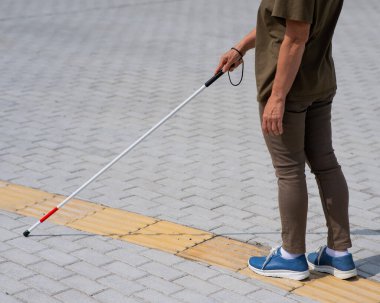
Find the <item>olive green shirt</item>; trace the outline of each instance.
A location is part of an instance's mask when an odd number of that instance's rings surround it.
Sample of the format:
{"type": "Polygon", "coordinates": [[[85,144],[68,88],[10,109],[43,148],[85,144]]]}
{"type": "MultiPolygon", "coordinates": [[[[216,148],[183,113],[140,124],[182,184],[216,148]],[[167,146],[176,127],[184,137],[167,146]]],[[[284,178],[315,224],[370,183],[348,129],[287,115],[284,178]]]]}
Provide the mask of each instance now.
{"type": "Polygon", "coordinates": [[[263,102],[267,101],[271,94],[272,87],[276,71],[279,50],[284,37],[286,26],[286,20],[302,21],[311,24],[309,39],[306,44],[304,53],[299,71],[287,97],[287,101],[315,101],[330,96],[336,92],[336,80],[334,64],[332,56],[332,41],[333,35],[343,4],[343,0],[262,0],[261,4],[258,11],[255,62],[256,77],[258,96],[258,101],[263,102]]]}

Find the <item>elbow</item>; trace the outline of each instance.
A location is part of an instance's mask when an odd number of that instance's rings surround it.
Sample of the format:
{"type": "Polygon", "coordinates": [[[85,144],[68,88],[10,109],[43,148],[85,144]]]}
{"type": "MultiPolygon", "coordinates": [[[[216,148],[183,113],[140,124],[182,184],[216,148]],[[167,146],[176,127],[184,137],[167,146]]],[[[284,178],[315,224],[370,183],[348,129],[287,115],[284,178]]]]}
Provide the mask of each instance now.
{"type": "Polygon", "coordinates": [[[286,41],[290,44],[294,45],[305,46],[309,38],[310,30],[310,24],[302,22],[299,22],[287,20],[286,29],[284,39],[284,41],[286,41]]]}
{"type": "Polygon", "coordinates": [[[288,44],[296,46],[303,47],[305,46],[309,38],[309,35],[301,35],[287,36],[286,34],[284,41],[286,41],[288,44]]]}

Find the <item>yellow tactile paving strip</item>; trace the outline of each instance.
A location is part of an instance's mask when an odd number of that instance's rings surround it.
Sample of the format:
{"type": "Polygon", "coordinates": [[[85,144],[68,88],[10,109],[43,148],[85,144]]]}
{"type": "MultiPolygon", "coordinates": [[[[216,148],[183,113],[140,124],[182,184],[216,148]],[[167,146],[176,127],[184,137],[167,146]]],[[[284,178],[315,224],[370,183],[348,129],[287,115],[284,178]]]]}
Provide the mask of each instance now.
{"type": "MultiPolygon", "coordinates": [[[[380,284],[360,277],[343,281],[328,275],[318,274],[312,274],[310,278],[303,281],[269,278],[257,275],[247,268],[247,259],[253,255],[264,255],[268,254],[268,248],[260,247],[216,235],[211,233],[170,222],[149,217],[80,200],[73,200],[51,217],[49,221],[80,230],[126,241],[172,253],[187,259],[199,261],[208,264],[225,268],[256,279],[261,280],[296,294],[314,299],[320,302],[365,303],[380,303],[380,284]]],[[[22,186],[0,181],[0,209],[9,211],[28,216],[32,216],[38,219],[62,201],[65,197],[22,186]]]]}

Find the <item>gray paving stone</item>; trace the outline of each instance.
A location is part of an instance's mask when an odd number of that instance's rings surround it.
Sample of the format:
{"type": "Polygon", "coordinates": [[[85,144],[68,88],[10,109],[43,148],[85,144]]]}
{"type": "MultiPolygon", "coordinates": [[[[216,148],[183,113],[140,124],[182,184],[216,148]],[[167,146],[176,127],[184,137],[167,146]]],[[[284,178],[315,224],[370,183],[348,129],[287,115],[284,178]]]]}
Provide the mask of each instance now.
{"type": "Polygon", "coordinates": [[[10,295],[8,295],[2,292],[0,292],[0,301],[3,303],[21,303],[21,301],[17,299],[10,295]]]}
{"type": "Polygon", "coordinates": [[[355,238],[355,245],[359,246],[357,247],[362,247],[372,251],[377,251],[378,247],[378,243],[375,241],[368,239],[367,239],[362,236],[362,237],[355,238]]]}
{"type": "Polygon", "coordinates": [[[206,220],[212,220],[216,218],[222,216],[219,214],[202,207],[196,206],[192,205],[194,206],[190,206],[182,210],[183,213],[186,214],[190,214],[199,218],[202,218],[206,220]]]}
{"type": "Polygon", "coordinates": [[[186,216],[186,213],[177,211],[173,208],[169,206],[161,205],[159,205],[159,206],[151,208],[148,212],[152,212],[152,214],[155,214],[154,217],[159,217],[164,220],[172,221],[176,222],[180,222],[183,217],[186,216]]]}
{"type": "Polygon", "coordinates": [[[67,286],[64,285],[54,280],[44,276],[40,275],[36,275],[22,280],[23,283],[35,289],[43,292],[50,295],[53,295],[57,293],[67,289],[67,286]]]}
{"type": "Polygon", "coordinates": [[[177,298],[185,302],[192,303],[192,302],[207,303],[213,303],[217,302],[216,300],[198,293],[198,292],[193,291],[188,289],[185,289],[181,291],[174,294],[173,297],[177,298]]]}
{"type": "Polygon", "coordinates": [[[252,302],[252,298],[249,298],[245,296],[226,290],[222,290],[218,292],[211,295],[211,297],[221,302],[236,302],[247,303],[252,302]]]}
{"type": "Polygon", "coordinates": [[[24,302],[33,303],[59,303],[61,302],[57,300],[48,295],[33,289],[28,289],[28,290],[16,294],[15,296],[24,302]]]}
{"type": "Polygon", "coordinates": [[[94,295],[94,297],[98,302],[111,303],[137,303],[138,301],[134,299],[126,297],[120,293],[114,290],[110,289],[111,290],[106,290],[98,294],[94,295]]]}
{"type": "Polygon", "coordinates": [[[191,275],[201,279],[203,280],[207,280],[212,277],[219,275],[219,272],[216,271],[203,264],[202,264],[195,262],[190,262],[192,263],[187,262],[183,262],[178,264],[173,265],[173,267],[177,269],[185,272],[191,275]]]}
{"type": "Polygon", "coordinates": [[[0,215],[1,220],[0,221],[0,226],[6,229],[11,230],[14,228],[22,226],[24,226],[24,223],[18,221],[9,217],[4,215],[0,215]]]}
{"type": "Polygon", "coordinates": [[[69,290],[62,292],[54,296],[54,297],[63,302],[68,303],[75,303],[79,302],[84,303],[95,303],[98,301],[85,294],[74,289],[69,289],[69,290]]]}
{"type": "Polygon", "coordinates": [[[257,240],[257,236],[253,233],[245,232],[238,228],[227,225],[223,225],[212,230],[213,233],[218,235],[236,239],[241,241],[246,242],[250,240],[257,240]]]}
{"type": "Polygon", "coordinates": [[[147,302],[156,303],[176,303],[181,302],[180,300],[171,298],[160,293],[154,290],[148,289],[141,292],[135,294],[134,296],[143,300],[147,302]]]}
{"type": "Polygon", "coordinates": [[[116,261],[114,262],[106,265],[102,267],[104,269],[112,273],[114,273],[123,277],[129,278],[133,280],[136,279],[140,278],[146,275],[146,272],[142,270],[121,262],[120,261],[116,261]]]}
{"type": "MultiPolygon", "coordinates": [[[[166,1],[152,0],[142,4],[138,0],[88,1],[68,0],[57,6],[47,0],[0,1],[1,35],[4,39],[4,55],[0,60],[3,76],[0,81],[0,180],[6,180],[56,193],[68,194],[200,86],[215,66],[220,55],[253,26],[259,1],[221,1],[217,11],[210,1],[202,0],[195,5],[187,1],[166,1]],[[239,13],[239,22],[230,16],[239,13]]],[[[272,246],[280,243],[280,228],[276,197],[276,180],[261,133],[255,97],[254,73],[246,72],[244,81],[237,89],[231,88],[224,77],[189,104],[126,157],[79,195],[81,198],[211,231],[229,234],[233,238],[272,246]]],[[[339,89],[334,101],[333,124],[335,149],[351,190],[351,223],[353,227],[354,256],[361,266],[368,266],[369,258],[380,255],[376,231],[380,222],[379,160],[377,80],[380,76],[380,69],[377,56],[380,47],[375,26],[379,13],[376,0],[368,0],[367,6],[374,9],[364,10],[358,1],[346,0],[335,35],[334,50],[339,89]],[[353,45],[353,40],[362,42],[353,45]]],[[[129,249],[125,260],[122,252],[126,246],[115,240],[94,240],[86,234],[44,222],[35,233],[38,237],[23,238],[21,234],[26,226],[35,222],[35,218],[24,218],[0,210],[0,252],[18,249],[29,255],[47,260],[26,267],[38,274],[56,280],[69,277],[70,271],[54,275],[55,266],[72,264],[79,259],[96,267],[119,262],[139,267],[146,256],[138,250],[129,249]],[[59,264],[54,257],[43,254],[44,250],[68,253],[59,264]],[[42,269],[43,265],[47,266],[46,275],[42,269]]],[[[325,242],[326,233],[324,219],[314,178],[307,169],[311,215],[308,222],[307,247],[314,249],[325,242]]],[[[198,266],[194,269],[186,262],[173,264],[162,254],[156,261],[153,253],[146,251],[151,261],[202,279],[209,279],[208,274],[202,275],[198,266]]],[[[253,52],[246,54],[246,70],[253,71],[253,52]]],[[[241,302],[231,291],[225,290],[226,297],[241,302]]],[[[119,276],[126,281],[129,277],[119,276]]]]}
{"type": "MultiPolygon", "coordinates": [[[[355,251],[354,258],[354,260],[362,260],[364,261],[368,259],[368,258],[372,258],[374,256],[374,252],[370,250],[364,249],[363,249],[360,247],[360,250],[355,251]]],[[[355,238],[353,241],[354,245],[355,243],[355,238]]],[[[359,246],[358,246],[356,246],[358,250],[359,246]]]]}
{"type": "Polygon", "coordinates": [[[77,258],[71,254],[66,253],[53,248],[49,248],[38,252],[39,256],[47,261],[54,263],[60,266],[65,266],[74,263],[78,261],[78,258],[77,258]]]}
{"type": "Polygon", "coordinates": [[[310,303],[314,303],[318,302],[309,298],[303,297],[302,297],[298,295],[296,295],[292,293],[286,295],[286,298],[289,299],[294,300],[290,302],[297,301],[295,302],[310,303]]]}
{"type": "Polygon", "coordinates": [[[4,210],[0,210],[0,213],[2,217],[5,217],[17,220],[19,217],[18,215],[11,212],[6,211],[4,210]]]}
{"type": "Polygon", "coordinates": [[[140,253],[149,249],[149,248],[139,245],[129,242],[125,241],[108,238],[103,237],[101,237],[106,239],[106,240],[114,245],[119,249],[124,249],[124,250],[129,252],[130,253],[140,253]]]}
{"type": "Polygon", "coordinates": [[[40,242],[49,246],[53,246],[58,249],[62,251],[67,253],[70,252],[77,250],[78,250],[82,247],[81,246],[72,241],[71,241],[67,239],[63,239],[60,237],[49,237],[45,239],[40,242]]]}
{"type": "Polygon", "coordinates": [[[374,276],[379,276],[376,278],[379,278],[380,276],[380,267],[379,265],[374,263],[366,262],[358,267],[358,268],[360,271],[365,273],[365,276],[369,277],[374,276]]]}
{"type": "Polygon", "coordinates": [[[193,290],[201,294],[206,295],[206,296],[216,292],[222,288],[216,285],[192,276],[187,275],[187,276],[178,279],[174,281],[173,282],[184,287],[184,288],[193,290]]]}
{"type": "Polygon", "coordinates": [[[183,258],[181,258],[172,254],[166,252],[150,249],[151,250],[146,250],[140,253],[144,256],[150,259],[147,260],[149,260],[156,261],[165,265],[172,266],[181,262],[183,262],[183,258]]]}
{"type": "Polygon", "coordinates": [[[55,280],[60,280],[67,277],[74,275],[74,272],[68,270],[62,266],[60,266],[54,263],[47,261],[43,261],[38,263],[30,265],[27,267],[38,273],[51,278],[55,280]]]}
{"type": "Polygon", "coordinates": [[[86,277],[79,275],[75,275],[61,280],[62,283],[70,288],[72,288],[83,292],[88,295],[92,295],[106,289],[107,288],[91,279],[91,277],[86,277]]]}
{"type": "Polygon", "coordinates": [[[219,286],[224,289],[228,289],[242,295],[246,295],[253,292],[257,291],[259,288],[242,280],[226,275],[222,275],[213,278],[207,281],[219,286]]]}
{"type": "Polygon", "coordinates": [[[4,275],[0,275],[0,289],[1,291],[6,293],[7,294],[13,294],[19,292],[28,288],[25,284],[14,279],[10,277],[4,275]]]}
{"type": "Polygon", "coordinates": [[[216,212],[227,215],[235,217],[238,219],[244,219],[252,216],[252,213],[241,210],[238,208],[224,205],[224,206],[219,207],[214,209],[216,212]]]}
{"type": "Polygon", "coordinates": [[[198,229],[210,231],[217,228],[222,226],[224,224],[220,222],[224,218],[218,218],[213,220],[209,220],[203,217],[199,217],[198,215],[194,214],[190,214],[190,215],[183,217],[182,217],[178,220],[181,224],[196,228],[198,229]]]}
{"type": "Polygon", "coordinates": [[[35,272],[32,271],[19,264],[11,262],[3,262],[5,263],[0,263],[0,269],[1,273],[13,278],[20,280],[24,278],[34,276],[35,272]]]}
{"type": "Polygon", "coordinates": [[[114,289],[123,294],[127,296],[129,296],[136,292],[142,291],[146,288],[145,286],[137,282],[133,281],[131,281],[121,276],[114,274],[103,278],[99,278],[97,282],[110,288],[114,289]]]}
{"type": "Polygon", "coordinates": [[[153,276],[147,276],[145,277],[135,281],[145,286],[146,289],[153,289],[162,293],[166,295],[170,295],[171,294],[179,291],[183,289],[183,287],[179,285],[172,282],[170,282],[161,278],[153,276]]]}
{"type": "Polygon", "coordinates": [[[0,252],[2,252],[6,251],[10,249],[12,249],[12,247],[4,242],[0,242],[0,252]]]}
{"type": "Polygon", "coordinates": [[[252,220],[244,220],[236,218],[236,216],[223,216],[212,220],[216,223],[220,225],[215,228],[211,228],[214,229],[215,229],[224,225],[225,225],[241,229],[242,230],[248,229],[252,228],[252,220]]]}
{"type": "Polygon", "coordinates": [[[21,236],[22,235],[17,235],[17,238],[15,238],[6,242],[8,244],[20,249],[24,250],[25,252],[34,253],[39,253],[42,251],[47,249],[47,246],[40,243],[31,239],[29,238],[31,237],[26,238],[21,236]]]}
{"type": "Polygon", "coordinates": [[[189,204],[196,205],[206,208],[210,210],[221,206],[223,205],[216,200],[214,199],[209,199],[194,195],[193,195],[183,199],[183,201],[189,204]]]}
{"type": "Polygon", "coordinates": [[[70,254],[84,261],[94,265],[97,266],[101,266],[108,263],[113,262],[111,261],[113,260],[106,256],[91,249],[85,248],[78,251],[72,252],[74,253],[70,254]]]}
{"type": "Polygon", "coordinates": [[[66,270],[67,269],[71,271],[87,277],[90,277],[95,280],[110,274],[110,272],[103,269],[95,266],[83,261],[80,261],[66,266],[66,270]]]}
{"type": "Polygon", "coordinates": [[[65,239],[67,241],[75,241],[81,239],[87,238],[93,236],[88,233],[74,229],[69,228],[61,225],[51,225],[49,228],[49,225],[44,226],[44,224],[48,223],[50,223],[45,221],[42,225],[46,230],[43,234],[39,234],[37,238],[41,241],[45,239],[45,238],[54,237],[61,237],[65,239]]]}
{"type": "Polygon", "coordinates": [[[119,249],[116,249],[106,254],[109,256],[115,259],[128,264],[132,266],[139,266],[150,261],[150,259],[149,259],[144,256],[140,254],[137,254],[136,251],[131,251],[127,249],[123,248],[119,249]]]}
{"type": "Polygon", "coordinates": [[[251,298],[252,300],[256,300],[257,302],[264,303],[277,302],[292,303],[297,302],[292,299],[287,297],[281,296],[268,290],[260,289],[252,294],[247,296],[247,298],[251,298]]]}
{"type": "Polygon", "coordinates": [[[4,228],[0,228],[0,239],[1,241],[5,241],[17,238],[18,237],[20,236],[16,233],[8,230],[4,228]]]}
{"type": "Polygon", "coordinates": [[[108,239],[96,236],[92,237],[88,237],[83,239],[80,239],[80,243],[85,246],[98,252],[103,253],[107,253],[113,250],[117,249],[117,246],[111,243],[107,242],[108,239]]]}
{"type": "Polygon", "coordinates": [[[166,280],[173,280],[179,278],[183,276],[183,273],[180,271],[165,265],[158,263],[154,262],[150,262],[143,265],[139,267],[141,269],[145,271],[150,274],[160,277],[166,280]]]}
{"type": "Polygon", "coordinates": [[[10,249],[2,253],[2,257],[3,257],[14,262],[26,266],[24,265],[29,265],[41,261],[41,258],[33,254],[28,253],[16,248],[12,249],[10,249]]]}

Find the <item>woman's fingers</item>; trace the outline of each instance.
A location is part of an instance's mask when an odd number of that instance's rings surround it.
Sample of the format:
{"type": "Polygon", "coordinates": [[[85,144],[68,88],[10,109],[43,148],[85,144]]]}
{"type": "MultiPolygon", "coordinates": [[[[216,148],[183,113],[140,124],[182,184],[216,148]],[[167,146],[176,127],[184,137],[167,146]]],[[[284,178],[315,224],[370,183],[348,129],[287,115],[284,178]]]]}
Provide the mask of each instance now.
{"type": "Polygon", "coordinates": [[[242,61],[240,57],[239,59],[239,54],[236,53],[236,51],[231,50],[227,52],[220,58],[220,59],[219,63],[214,73],[216,74],[222,69],[224,73],[228,71],[232,71],[238,66],[239,66],[242,61]]]}
{"type": "Polygon", "coordinates": [[[229,59],[224,56],[226,55],[223,55],[220,60],[218,65],[214,73],[215,74],[217,74],[223,67],[227,62],[228,60],[229,59]]]}
{"type": "Polygon", "coordinates": [[[272,134],[276,136],[278,136],[280,134],[278,126],[278,119],[276,119],[272,121],[272,134]]]}
{"type": "Polygon", "coordinates": [[[276,116],[266,115],[264,114],[263,116],[262,129],[264,133],[264,134],[268,135],[277,136],[282,134],[283,132],[282,124],[282,120],[280,117],[276,116]]]}
{"type": "Polygon", "coordinates": [[[265,135],[270,135],[271,133],[272,126],[272,122],[269,116],[264,115],[263,117],[262,128],[263,131],[265,135]]]}
{"type": "Polygon", "coordinates": [[[277,126],[279,135],[282,135],[283,133],[283,126],[282,119],[279,119],[277,123],[277,126]]]}
{"type": "Polygon", "coordinates": [[[231,56],[230,58],[229,56],[227,63],[224,65],[223,70],[224,73],[228,71],[232,71],[241,64],[240,63],[235,56],[231,56]]]}
{"type": "Polygon", "coordinates": [[[283,119],[285,102],[275,97],[271,96],[268,100],[265,106],[262,118],[263,122],[262,123],[262,130],[265,135],[272,135],[277,136],[283,134],[283,119]]]}

